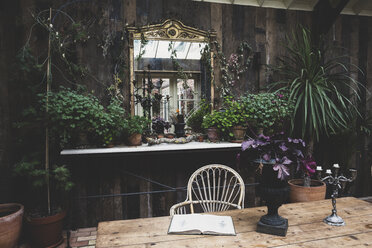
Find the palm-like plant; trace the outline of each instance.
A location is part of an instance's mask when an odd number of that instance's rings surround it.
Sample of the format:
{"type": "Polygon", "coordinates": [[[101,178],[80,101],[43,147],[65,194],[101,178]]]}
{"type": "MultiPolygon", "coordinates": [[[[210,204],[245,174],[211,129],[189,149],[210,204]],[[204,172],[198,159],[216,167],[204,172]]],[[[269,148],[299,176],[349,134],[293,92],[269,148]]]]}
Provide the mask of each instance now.
{"type": "Polygon", "coordinates": [[[287,37],[287,42],[285,47],[289,55],[279,59],[279,66],[274,69],[282,76],[282,80],[271,85],[274,87],[280,86],[280,90],[285,90],[289,91],[289,100],[295,101],[295,108],[292,120],[292,128],[295,124],[300,124],[302,137],[311,140],[318,140],[321,134],[327,135],[340,129],[345,128],[349,119],[350,111],[354,111],[358,112],[355,103],[352,99],[359,100],[359,95],[357,90],[360,83],[351,77],[349,68],[341,61],[347,56],[340,56],[332,58],[327,58],[326,54],[320,49],[312,45],[309,29],[302,28],[300,33],[293,33],[291,38],[287,37]],[[356,97],[352,97],[344,91],[350,88],[349,92],[356,97]]]}
{"type": "Polygon", "coordinates": [[[346,127],[350,119],[350,112],[358,112],[355,101],[359,99],[358,88],[361,84],[350,76],[350,68],[354,66],[343,63],[347,57],[346,55],[334,57],[329,56],[321,49],[313,45],[310,33],[310,31],[301,27],[299,32],[293,32],[291,37],[287,37],[285,47],[287,55],[279,59],[279,65],[273,69],[280,75],[281,80],[272,84],[271,87],[279,90],[287,90],[289,93],[289,100],[295,102],[295,107],[292,120],[292,132],[295,127],[300,127],[301,135],[307,142],[307,156],[312,157],[314,141],[318,141],[322,134],[328,135],[346,127]]]}

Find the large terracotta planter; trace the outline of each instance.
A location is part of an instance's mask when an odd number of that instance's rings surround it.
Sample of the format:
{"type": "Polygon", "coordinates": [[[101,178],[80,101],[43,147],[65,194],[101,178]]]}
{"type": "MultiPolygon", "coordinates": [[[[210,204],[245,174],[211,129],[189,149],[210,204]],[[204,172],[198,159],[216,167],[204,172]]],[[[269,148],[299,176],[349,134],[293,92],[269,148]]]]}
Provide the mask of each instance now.
{"type": "Polygon", "coordinates": [[[304,187],[303,184],[303,179],[293,179],[288,181],[288,183],[290,187],[290,202],[301,202],[316,201],[325,199],[326,190],[326,186],[324,182],[317,180],[311,180],[311,187],[304,187]]]}
{"type": "Polygon", "coordinates": [[[7,204],[0,204],[0,248],[12,248],[17,247],[18,240],[20,235],[22,224],[24,209],[23,205],[15,203],[11,203],[7,204]]]}
{"type": "Polygon", "coordinates": [[[66,215],[66,211],[62,211],[55,215],[46,217],[36,218],[26,217],[27,225],[27,232],[31,240],[33,247],[38,247],[42,248],[47,247],[56,247],[63,242],[62,229],[63,231],[63,221],[66,215]]]}
{"type": "Polygon", "coordinates": [[[128,137],[128,145],[133,146],[140,146],[142,143],[142,134],[138,133],[136,133],[132,134],[132,135],[128,137]]]}

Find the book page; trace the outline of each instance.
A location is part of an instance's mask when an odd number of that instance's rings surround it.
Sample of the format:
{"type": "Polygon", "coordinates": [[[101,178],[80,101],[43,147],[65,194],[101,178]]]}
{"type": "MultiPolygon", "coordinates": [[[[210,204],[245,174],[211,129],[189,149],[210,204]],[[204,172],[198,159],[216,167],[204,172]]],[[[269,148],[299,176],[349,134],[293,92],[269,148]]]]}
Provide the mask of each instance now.
{"type": "Polygon", "coordinates": [[[182,233],[191,232],[189,231],[201,234],[200,223],[200,214],[187,214],[183,215],[174,215],[172,218],[169,229],[168,228],[168,233],[182,233]]]}
{"type": "Polygon", "coordinates": [[[231,216],[223,216],[195,214],[186,214],[184,215],[173,215],[168,232],[170,234],[199,234],[203,233],[203,234],[226,235],[236,235],[235,230],[231,216]]]}
{"type": "Polygon", "coordinates": [[[207,215],[203,215],[201,219],[202,221],[201,231],[205,234],[213,234],[236,235],[235,230],[231,216],[225,216],[207,215]]]}

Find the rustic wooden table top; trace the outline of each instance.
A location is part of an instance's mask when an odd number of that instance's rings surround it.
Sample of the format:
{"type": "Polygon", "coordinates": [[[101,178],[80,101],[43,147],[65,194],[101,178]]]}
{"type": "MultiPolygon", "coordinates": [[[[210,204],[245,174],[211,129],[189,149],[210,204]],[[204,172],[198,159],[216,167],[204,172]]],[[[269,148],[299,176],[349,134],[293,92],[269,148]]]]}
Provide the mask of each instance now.
{"type": "Polygon", "coordinates": [[[321,222],[325,217],[331,214],[331,200],[303,203],[284,204],[279,210],[281,216],[288,218],[289,226],[286,237],[275,236],[256,232],[256,225],[260,217],[266,213],[266,207],[249,208],[241,210],[234,210],[216,213],[220,215],[228,215],[232,216],[236,230],[237,236],[184,235],[168,235],[167,231],[170,222],[171,216],[106,222],[99,223],[98,230],[96,248],[117,247],[167,247],[171,248],[178,247],[296,247],[359,247],[372,246],[372,204],[352,197],[337,199],[337,207],[338,213],[345,221],[347,225],[340,227],[334,227],[321,222]]]}

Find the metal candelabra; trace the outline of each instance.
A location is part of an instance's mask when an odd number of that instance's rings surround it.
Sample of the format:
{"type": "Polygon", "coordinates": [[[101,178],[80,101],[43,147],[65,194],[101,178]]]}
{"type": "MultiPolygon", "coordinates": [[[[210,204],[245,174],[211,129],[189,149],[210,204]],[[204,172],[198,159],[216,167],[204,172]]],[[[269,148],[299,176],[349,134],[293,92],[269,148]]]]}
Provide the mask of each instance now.
{"type": "Polygon", "coordinates": [[[331,196],[333,209],[332,210],[332,214],[325,218],[323,221],[328,224],[334,226],[344,226],[345,224],[344,220],[339,216],[337,214],[336,203],[336,199],[338,195],[339,190],[344,188],[345,187],[347,182],[351,182],[355,180],[357,173],[358,172],[354,169],[350,169],[351,177],[349,178],[346,177],[341,174],[339,175],[340,168],[338,164],[334,164],[333,167],[334,172],[334,176],[333,177],[331,169],[327,169],[325,175],[326,173],[326,176],[322,178],[321,175],[322,171],[322,167],[321,166],[317,166],[317,175],[318,179],[324,181],[333,187],[333,192],[331,196]]]}

